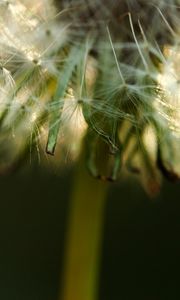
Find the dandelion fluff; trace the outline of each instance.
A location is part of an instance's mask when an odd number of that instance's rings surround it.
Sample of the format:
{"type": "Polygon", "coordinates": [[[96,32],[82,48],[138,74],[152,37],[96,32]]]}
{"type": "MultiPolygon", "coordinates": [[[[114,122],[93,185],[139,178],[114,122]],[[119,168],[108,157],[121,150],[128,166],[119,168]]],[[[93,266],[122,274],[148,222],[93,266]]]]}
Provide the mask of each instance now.
{"type": "MultiPolygon", "coordinates": [[[[130,166],[137,155],[140,164],[138,168],[145,178],[154,174],[166,174],[173,173],[179,178],[179,164],[169,165],[170,152],[174,154],[175,162],[179,160],[176,149],[180,139],[179,108],[180,103],[179,90],[179,71],[180,47],[179,20],[180,8],[178,0],[154,0],[150,3],[144,0],[130,1],[125,0],[121,1],[100,0],[86,1],[82,0],[74,1],[63,0],[59,1],[42,0],[38,1],[20,0],[5,1],[0,0],[0,33],[1,37],[0,48],[0,126],[4,136],[14,130],[21,140],[22,132],[26,133],[24,140],[24,146],[28,139],[35,140],[36,149],[42,134],[47,137],[46,151],[53,155],[58,147],[62,147],[63,142],[66,148],[78,149],[85,134],[89,137],[89,165],[93,174],[97,174],[100,179],[115,180],[119,173],[120,166],[130,166]],[[96,151],[101,143],[106,144],[106,151],[112,155],[114,163],[109,162],[112,168],[110,176],[101,174],[96,165],[96,151]],[[156,146],[148,153],[148,145],[146,136],[156,140],[156,146]],[[169,138],[172,142],[172,149],[167,147],[169,138]],[[37,132],[36,137],[32,137],[32,132],[37,132]],[[130,151],[129,144],[134,145],[130,151]],[[154,134],[148,135],[149,130],[154,134]]],[[[156,175],[157,182],[159,186],[159,175],[156,175]]],[[[77,156],[73,150],[73,157],[77,156]]]]}

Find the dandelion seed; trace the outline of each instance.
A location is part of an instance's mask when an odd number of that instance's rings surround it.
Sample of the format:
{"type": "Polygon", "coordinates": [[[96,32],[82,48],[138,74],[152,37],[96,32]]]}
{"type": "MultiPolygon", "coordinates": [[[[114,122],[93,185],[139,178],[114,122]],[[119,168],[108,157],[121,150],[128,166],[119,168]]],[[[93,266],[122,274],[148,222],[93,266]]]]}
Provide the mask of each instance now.
{"type": "Polygon", "coordinates": [[[145,68],[148,73],[148,66],[144,57],[142,53],[141,49],[137,40],[133,25],[131,14],[129,12],[128,16],[129,14],[129,19],[130,25],[134,39],[138,49],[140,55],[143,62],[145,68]]]}
{"type": "Polygon", "coordinates": [[[114,56],[118,70],[120,77],[122,81],[123,85],[125,85],[125,81],[120,68],[117,58],[115,50],[113,44],[110,33],[109,29],[107,26],[107,30],[110,42],[114,56]]]}

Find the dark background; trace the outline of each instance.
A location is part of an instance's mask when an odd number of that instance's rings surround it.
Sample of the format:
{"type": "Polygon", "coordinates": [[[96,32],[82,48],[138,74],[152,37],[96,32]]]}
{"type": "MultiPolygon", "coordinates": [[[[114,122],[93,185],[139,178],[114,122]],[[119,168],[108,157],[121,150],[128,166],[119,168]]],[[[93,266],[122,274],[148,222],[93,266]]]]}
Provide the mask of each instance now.
{"type": "MultiPolygon", "coordinates": [[[[100,279],[99,300],[130,300],[134,299],[153,300],[165,299],[172,300],[180,299],[180,256],[180,184],[172,184],[165,182],[160,196],[155,199],[149,199],[138,183],[124,182],[112,186],[110,191],[106,208],[100,279]]],[[[63,244],[66,231],[66,220],[69,202],[69,194],[73,176],[73,170],[67,170],[58,174],[49,171],[38,166],[32,166],[25,170],[12,175],[1,177],[0,182],[1,197],[0,202],[0,300],[57,300],[57,294],[63,259],[63,244]]]]}

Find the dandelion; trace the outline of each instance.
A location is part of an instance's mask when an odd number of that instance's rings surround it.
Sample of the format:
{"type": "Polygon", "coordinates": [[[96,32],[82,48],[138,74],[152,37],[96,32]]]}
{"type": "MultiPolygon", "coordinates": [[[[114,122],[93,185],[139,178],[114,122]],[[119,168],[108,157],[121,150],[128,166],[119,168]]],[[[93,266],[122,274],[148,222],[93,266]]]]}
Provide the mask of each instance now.
{"type": "MultiPolygon", "coordinates": [[[[62,157],[64,147],[72,160],[82,154],[81,148],[85,148],[85,163],[91,176],[104,181],[114,181],[127,171],[139,177],[148,193],[156,194],[160,188],[162,175],[172,180],[180,179],[179,147],[180,135],[180,71],[180,42],[179,21],[180,5],[179,0],[154,0],[150,3],[144,0],[133,0],[113,1],[109,0],[77,1],[64,0],[60,1],[42,0],[38,1],[0,0],[0,7],[0,119],[1,133],[0,142],[7,155],[7,168],[17,162],[20,156],[27,155],[30,143],[39,152],[39,145],[43,145],[47,154],[53,155],[59,150],[62,157]],[[8,135],[9,143],[5,142],[8,135]]],[[[1,157],[4,162],[4,154],[1,157]]]]}
{"type": "MultiPolygon", "coordinates": [[[[49,131],[46,152],[54,154],[60,130],[69,119],[80,110],[88,127],[87,132],[92,136],[93,144],[97,144],[100,139],[110,147],[108,151],[116,157],[111,173],[115,175],[101,175],[99,170],[92,171],[96,169],[95,162],[87,163],[90,172],[95,176],[112,180],[116,179],[119,171],[118,165],[122,159],[123,165],[130,164],[130,158],[124,159],[128,141],[124,145],[120,138],[122,124],[128,120],[132,128],[132,134],[136,131],[137,139],[141,140],[142,123],[144,128],[151,122],[151,118],[155,119],[156,98],[161,98],[161,102],[165,102],[163,96],[165,92],[160,92],[160,77],[162,66],[167,63],[163,52],[165,46],[178,43],[178,35],[177,31],[178,20],[177,16],[178,8],[173,0],[170,5],[164,1],[158,6],[157,1],[153,1],[152,6],[141,1],[135,4],[125,1],[120,5],[116,0],[112,6],[111,0],[101,4],[101,10],[98,2],[94,1],[90,4],[85,1],[78,1],[74,4],[68,1],[62,1],[54,4],[50,1],[42,1],[38,4],[18,1],[1,1],[1,10],[1,84],[4,94],[2,98],[1,121],[3,127],[7,123],[10,129],[18,116],[17,104],[24,108],[27,113],[34,115],[37,108],[39,114],[46,112],[49,119],[49,131]],[[67,105],[69,87],[72,91],[72,96],[75,100],[77,109],[70,113],[65,112],[67,105]],[[159,32],[144,19],[153,11],[153,20],[157,20],[160,26],[159,32]],[[121,27],[121,36],[118,35],[117,25],[121,27]],[[92,72],[91,79],[87,72],[91,68],[92,72]],[[44,95],[48,93],[49,99],[44,95]]],[[[96,154],[87,154],[92,158],[96,154]]],[[[21,121],[26,123],[24,116],[21,121]]],[[[91,151],[96,151],[96,147],[91,151]]]]}
{"type": "MultiPolygon", "coordinates": [[[[167,176],[168,170],[164,170],[161,154],[163,140],[162,135],[164,131],[171,132],[176,128],[176,135],[179,126],[177,118],[170,116],[167,108],[170,104],[177,111],[178,99],[174,102],[173,96],[165,96],[173,90],[165,83],[168,77],[178,77],[178,73],[171,64],[172,55],[166,53],[176,49],[176,60],[178,60],[179,43],[178,20],[179,7],[177,1],[154,1],[149,4],[142,0],[137,2],[129,1],[117,2],[105,1],[94,1],[90,3],[85,1],[60,1],[55,3],[41,0],[38,5],[34,2],[24,1],[1,1],[0,6],[1,25],[0,29],[1,35],[0,53],[1,69],[1,126],[16,130],[19,125],[22,131],[28,122],[27,115],[31,118],[30,133],[39,123],[47,129],[47,120],[49,124],[49,130],[46,151],[51,154],[55,153],[62,131],[71,126],[71,119],[79,121],[77,114],[81,115],[82,124],[81,137],[78,142],[71,143],[79,145],[82,137],[86,134],[94,147],[88,147],[87,165],[91,174],[96,177],[114,181],[118,176],[120,169],[138,170],[142,174],[147,167],[147,174],[159,185],[159,174],[158,167],[167,176]],[[107,171],[103,174],[96,162],[96,154],[99,143],[106,143],[107,156],[114,156],[114,163],[110,162],[111,171],[107,171]],[[156,140],[154,151],[160,153],[151,165],[153,160],[148,152],[143,138],[149,127],[156,140]],[[141,157],[138,167],[133,166],[133,160],[136,155],[141,157]],[[171,119],[171,124],[165,129],[163,123],[171,119]],[[73,101],[69,101],[68,92],[70,88],[73,101]],[[40,116],[35,119],[29,115],[36,115],[40,116]],[[123,133],[127,131],[126,137],[123,133]],[[152,174],[157,172],[158,176],[152,174]]],[[[148,190],[152,190],[147,178],[146,186],[148,190]]],[[[175,173],[178,178],[178,171],[172,169],[170,173],[175,173]]],[[[71,147],[67,138],[66,147],[71,147]]],[[[36,136],[36,140],[41,140],[41,136],[36,136]]],[[[178,92],[178,86],[173,86],[178,92]]]]}

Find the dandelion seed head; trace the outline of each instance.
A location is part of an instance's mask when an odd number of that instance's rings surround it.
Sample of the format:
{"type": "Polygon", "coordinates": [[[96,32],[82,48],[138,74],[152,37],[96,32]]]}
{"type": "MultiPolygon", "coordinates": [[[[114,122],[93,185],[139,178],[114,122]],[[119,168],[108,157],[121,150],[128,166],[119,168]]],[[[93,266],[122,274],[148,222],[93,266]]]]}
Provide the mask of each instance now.
{"type": "Polygon", "coordinates": [[[160,183],[159,173],[180,175],[175,163],[173,165],[169,163],[170,152],[174,153],[174,161],[178,160],[176,151],[180,136],[180,126],[179,122],[180,112],[180,50],[179,15],[180,9],[178,0],[154,0],[149,3],[145,0],[129,1],[125,0],[121,1],[100,0],[86,1],[82,0],[74,1],[64,0],[60,1],[42,0],[38,1],[20,0],[0,0],[0,33],[1,37],[0,48],[0,123],[1,129],[4,133],[13,128],[16,137],[23,132],[26,137],[23,145],[32,139],[39,154],[38,142],[42,135],[47,137],[47,153],[54,154],[57,148],[65,147],[70,155],[76,158],[84,136],[89,137],[89,147],[90,151],[88,161],[91,173],[95,174],[95,163],[90,160],[95,156],[100,143],[105,143],[114,158],[111,175],[107,177],[113,180],[117,177],[120,167],[119,159],[121,155],[123,166],[139,172],[143,178],[147,189],[157,189],[160,183]]]}

